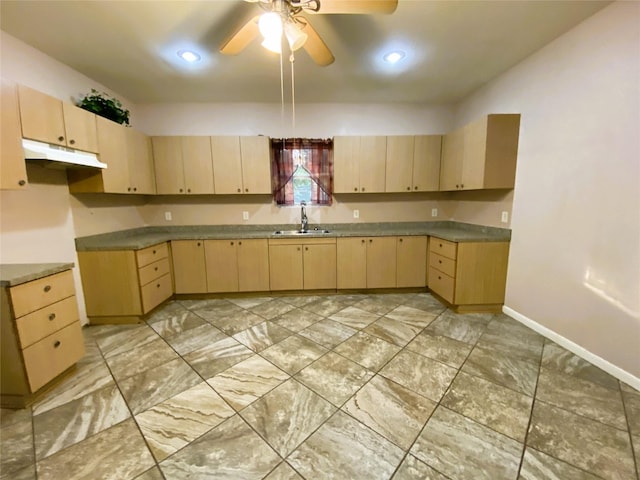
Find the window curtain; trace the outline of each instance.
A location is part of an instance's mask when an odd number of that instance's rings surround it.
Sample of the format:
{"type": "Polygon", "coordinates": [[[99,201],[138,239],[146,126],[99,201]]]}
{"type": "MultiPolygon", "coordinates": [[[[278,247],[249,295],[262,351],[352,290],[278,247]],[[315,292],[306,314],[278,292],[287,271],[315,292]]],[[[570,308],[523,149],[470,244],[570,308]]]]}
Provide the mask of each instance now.
{"type": "Polygon", "coordinates": [[[293,178],[297,166],[294,161],[293,150],[305,150],[308,154],[305,162],[300,165],[308,171],[313,182],[312,195],[312,204],[330,205],[332,200],[333,178],[332,172],[333,154],[333,139],[315,139],[292,138],[288,139],[271,139],[272,155],[272,184],[274,197],[278,205],[294,205],[293,178]]]}

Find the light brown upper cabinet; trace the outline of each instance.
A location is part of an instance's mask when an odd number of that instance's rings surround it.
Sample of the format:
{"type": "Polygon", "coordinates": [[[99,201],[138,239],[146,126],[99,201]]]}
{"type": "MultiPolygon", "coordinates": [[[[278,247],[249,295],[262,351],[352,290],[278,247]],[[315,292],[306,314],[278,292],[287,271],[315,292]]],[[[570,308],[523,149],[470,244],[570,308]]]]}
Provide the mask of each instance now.
{"type": "Polygon", "coordinates": [[[80,150],[98,153],[98,144],[96,122],[96,115],[80,108],[25,86],[18,85],[20,115],[22,124],[22,137],[52,144],[61,145],[80,150]]]}
{"type": "Polygon", "coordinates": [[[153,153],[156,182],[156,189],[158,194],[214,194],[214,185],[210,138],[205,136],[163,136],[161,137],[152,137],[153,153]]]}
{"type": "Polygon", "coordinates": [[[269,137],[261,136],[249,136],[245,137],[231,136],[212,136],[211,141],[215,186],[215,193],[220,194],[271,194],[270,152],[269,137]]]}
{"type": "Polygon", "coordinates": [[[438,191],[439,183],[440,159],[442,137],[438,135],[424,135],[420,136],[387,136],[386,163],[386,192],[433,191],[438,191]]]}
{"type": "Polygon", "coordinates": [[[520,118],[520,114],[490,114],[444,136],[441,164],[440,185],[440,191],[459,190],[496,189],[505,189],[514,188],[517,156],[520,118]]]}
{"type": "Polygon", "coordinates": [[[385,191],[385,176],[387,145],[387,136],[356,136],[342,137],[334,137],[334,193],[380,193],[385,191]]]}
{"type": "Polygon", "coordinates": [[[69,189],[71,193],[87,193],[91,192],[137,194],[155,194],[155,185],[150,140],[145,134],[98,116],[96,120],[100,160],[108,165],[106,169],[97,171],[93,169],[73,169],[67,171],[69,189]]]}
{"type": "Polygon", "coordinates": [[[26,166],[22,147],[18,101],[17,84],[7,79],[1,78],[1,95],[0,102],[1,114],[0,118],[1,126],[0,161],[0,189],[26,189],[27,183],[26,166]]]}

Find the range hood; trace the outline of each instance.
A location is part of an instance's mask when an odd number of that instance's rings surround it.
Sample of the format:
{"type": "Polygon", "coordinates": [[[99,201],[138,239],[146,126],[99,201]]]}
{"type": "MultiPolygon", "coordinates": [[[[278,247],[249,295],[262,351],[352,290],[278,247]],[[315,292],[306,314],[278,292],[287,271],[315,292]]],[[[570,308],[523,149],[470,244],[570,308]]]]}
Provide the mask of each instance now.
{"type": "Polygon", "coordinates": [[[36,161],[43,162],[44,166],[51,168],[96,168],[103,169],[107,168],[107,164],[100,162],[95,154],[76,150],[56,145],[25,139],[22,140],[25,159],[29,161],[36,161]]]}

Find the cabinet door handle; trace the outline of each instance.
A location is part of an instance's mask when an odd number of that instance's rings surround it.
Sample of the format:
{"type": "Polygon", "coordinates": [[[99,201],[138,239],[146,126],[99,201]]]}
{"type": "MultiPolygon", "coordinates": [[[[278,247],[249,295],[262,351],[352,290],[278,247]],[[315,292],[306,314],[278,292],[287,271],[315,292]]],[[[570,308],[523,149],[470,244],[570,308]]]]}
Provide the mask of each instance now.
{"type": "Polygon", "coordinates": [[[403,239],[401,238],[400,237],[399,242],[403,242],[403,239]]]}
{"type": "Polygon", "coordinates": [[[58,141],[64,141],[64,136],[59,136],[58,139],[58,141]]]}
{"type": "Polygon", "coordinates": [[[361,190],[363,191],[361,192],[365,192],[365,188],[363,186],[361,190]]]}
{"type": "Polygon", "coordinates": [[[133,190],[132,189],[131,187],[128,187],[128,190],[129,192],[133,190]]]}
{"type": "Polygon", "coordinates": [[[408,185],[407,190],[410,191],[411,189],[410,185],[409,187],[408,185]]]}
{"type": "Polygon", "coordinates": [[[438,279],[441,280],[441,276],[438,276],[438,279]]]}
{"type": "Polygon", "coordinates": [[[456,188],[459,188],[459,184],[456,184],[456,188]]]}
{"type": "Polygon", "coordinates": [[[464,184],[462,184],[461,183],[460,188],[464,188],[464,184]]]}
{"type": "Polygon", "coordinates": [[[153,269],[156,271],[158,271],[158,267],[157,266],[153,269]]]}
{"type": "Polygon", "coordinates": [[[72,138],[69,142],[71,145],[75,144],[75,140],[73,139],[72,138]]]}
{"type": "Polygon", "coordinates": [[[154,250],[151,252],[155,255],[156,254],[156,250],[154,250]]]}
{"type": "Polygon", "coordinates": [[[238,187],[237,192],[240,193],[241,191],[240,187],[239,189],[238,187]]]}
{"type": "Polygon", "coordinates": [[[230,245],[233,246],[234,244],[233,240],[232,242],[231,240],[230,245]]]}
{"type": "Polygon", "coordinates": [[[62,343],[58,340],[56,340],[53,345],[55,347],[53,348],[58,348],[61,344],[62,343]]]}
{"type": "Polygon", "coordinates": [[[297,251],[300,251],[302,249],[299,247],[297,247],[297,251]]]}
{"type": "Polygon", "coordinates": [[[18,183],[19,186],[24,186],[26,183],[26,181],[24,180],[19,180],[18,183]]]}
{"type": "Polygon", "coordinates": [[[238,245],[242,245],[242,242],[240,241],[239,240],[238,245]]]}
{"type": "Polygon", "coordinates": [[[369,243],[372,243],[373,241],[373,239],[369,239],[369,243]]]}
{"type": "Polygon", "coordinates": [[[187,193],[191,193],[191,189],[189,187],[187,190],[187,193]]]}
{"type": "Polygon", "coordinates": [[[245,188],[245,192],[247,192],[248,194],[249,190],[248,188],[247,188],[245,188]]]}
{"type": "Polygon", "coordinates": [[[308,247],[305,247],[305,251],[308,251],[308,247]]]}
{"type": "Polygon", "coordinates": [[[48,317],[49,321],[52,321],[56,318],[56,314],[55,313],[51,313],[48,317]]]}
{"type": "Polygon", "coordinates": [[[443,244],[440,243],[439,246],[441,249],[443,246],[443,244]]]}
{"type": "Polygon", "coordinates": [[[442,264],[442,261],[441,260],[437,261],[440,263],[438,264],[442,264]]]}
{"type": "Polygon", "coordinates": [[[133,190],[134,192],[137,191],[137,187],[134,187],[133,190]]]}
{"type": "Polygon", "coordinates": [[[181,189],[180,187],[179,192],[182,193],[183,191],[182,187],[181,189]]]}
{"type": "Polygon", "coordinates": [[[354,191],[357,192],[358,190],[358,188],[356,187],[354,187],[354,191]]]}
{"type": "Polygon", "coordinates": [[[415,185],[414,190],[418,190],[418,186],[416,186],[415,185]]]}
{"type": "Polygon", "coordinates": [[[157,288],[160,288],[160,284],[157,284],[157,288]]]}
{"type": "Polygon", "coordinates": [[[45,293],[50,291],[51,290],[51,286],[50,285],[46,285],[43,290],[44,290],[45,293]]]}
{"type": "Polygon", "coordinates": [[[360,241],[363,243],[365,243],[365,240],[363,239],[360,241]]]}

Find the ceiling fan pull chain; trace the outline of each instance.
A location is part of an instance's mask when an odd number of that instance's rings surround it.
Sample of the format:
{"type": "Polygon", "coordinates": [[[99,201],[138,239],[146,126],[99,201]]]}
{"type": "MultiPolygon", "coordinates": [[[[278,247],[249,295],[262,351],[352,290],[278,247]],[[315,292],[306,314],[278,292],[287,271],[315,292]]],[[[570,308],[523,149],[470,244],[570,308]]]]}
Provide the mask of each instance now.
{"type": "Polygon", "coordinates": [[[292,102],[292,137],[295,138],[295,83],[294,64],[295,60],[293,51],[292,50],[289,59],[291,66],[291,80],[292,102]]]}
{"type": "Polygon", "coordinates": [[[283,61],[283,55],[280,51],[280,76],[281,98],[281,129],[284,133],[285,104],[284,103],[284,84],[283,61]]]}

